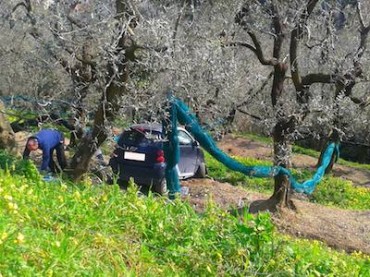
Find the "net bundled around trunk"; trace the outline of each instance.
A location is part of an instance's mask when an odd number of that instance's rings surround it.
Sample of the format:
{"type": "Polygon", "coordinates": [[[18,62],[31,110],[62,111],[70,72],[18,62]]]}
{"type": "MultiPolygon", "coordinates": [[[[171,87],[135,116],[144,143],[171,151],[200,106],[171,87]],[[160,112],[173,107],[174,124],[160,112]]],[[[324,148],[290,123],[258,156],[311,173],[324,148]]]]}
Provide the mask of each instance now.
{"type": "MultiPolygon", "coordinates": [[[[185,128],[192,133],[195,138],[205,150],[213,156],[213,157],[233,171],[237,171],[251,177],[272,177],[280,175],[287,175],[291,183],[291,186],[295,191],[308,194],[312,194],[318,184],[322,179],[332,159],[333,155],[339,156],[339,145],[333,142],[328,145],[322,157],[321,162],[312,178],[302,183],[299,183],[288,169],[278,166],[246,166],[234,159],[218,148],[215,142],[199,124],[196,118],[190,111],[186,104],[179,99],[170,96],[170,110],[172,110],[170,121],[176,127],[176,117],[180,124],[185,125],[185,128]]],[[[175,192],[179,191],[178,178],[175,180],[175,174],[171,174],[171,178],[167,178],[167,184],[170,191],[175,192]]],[[[170,161],[173,169],[173,162],[179,159],[179,151],[167,153],[169,157],[173,156],[170,161]]],[[[176,143],[175,138],[171,137],[169,139],[172,143],[176,143]]],[[[171,146],[175,149],[176,149],[176,146],[171,146]]],[[[172,132],[172,136],[175,132],[175,131],[172,132]]]]}
{"type": "Polygon", "coordinates": [[[169,197],[173,198],[175,194],[180,192],[180,184],[177,165],[179,161],[180,157],[180,152],[178,135],[177,124],[177,107],[170,102],[170,105],[168,109],[169,115],[169,119],[164,119],[162,123],[164,136],[168,139],[163,143],[164,154],[166,162],[165,176],[167,184],[167,188],[169,189],[169,197]]]}

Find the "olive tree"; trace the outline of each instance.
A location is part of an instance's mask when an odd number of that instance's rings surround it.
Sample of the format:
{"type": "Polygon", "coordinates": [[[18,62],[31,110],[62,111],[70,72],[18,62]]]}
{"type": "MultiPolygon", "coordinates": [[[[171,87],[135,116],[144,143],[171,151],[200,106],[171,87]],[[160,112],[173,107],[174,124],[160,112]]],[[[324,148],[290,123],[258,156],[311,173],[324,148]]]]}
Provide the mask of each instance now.
{"type": "MultiPolygon", "coordinates": [[[[366,55],[366,46],[370,28],[363,16],[361,1],[351,1],[347,7],[349,9],[347,22],[341,22],[338,28],[338,20],[335,16],[339,11],[343,12],[344,8],[338,6],[340,1],[301,0],[293,1],[270,0],[272,1],[246,1],[235,17],[235,21],[241,28],[233,40],[227,42],[229,46],[241,47],[253,52],[260,64],[273,69],[273,78],[270,89],[270,98],[275,120],[272,135],[274,143],[274,158],[275,164],[285,167],[289,166],[289,159],[291,155],[290,144],[295,138],[299,129],[307,118],[319,110],[320,116],[325,118],[330,123],[327,127],[340,129],[343,125],[342,105],[348,100],[363,107],[367,106],[367,100],[357,96],[355,88],[363,77],[365,68],[362,64],[367,62],[366,55]],[[240,35],[244,40],[237,40],[240,35]],[[246,33],[248,38],[243,37],[246,33]]],[[[276,176],[274,194],[261,208],[274,208],[277,204],[290,205],[289,196],[289,187],[281,176],[276,176]]]]}
{"type": "MultiPolygon", "coordinates": [[[[46,5],[29,1],[20,1],[16,3],[5,3],[6,11],[4,18],[9,25],[8,32],[16,37],[23,36],[28,42],[28,47],[24,46],[27,54],[39,50],[40,54],[37,58],[43,62],[50,71],[70,77],[70,82],[63,84],[69,87],[58,92],[57,86],[39,89],[26,93],[37,100],[42,98],[50,102],[63,99],[69,104],[69,108],[77,106],[79,121],[88,110],[94,112],[94,125],[90,136],[86,137],[79,147],[71,162],[71,175],[77,180],[88,168],[89,159],[107,136],[107,131],[103,124],[107,122],[112,122],[115,113],[119,107],[119,95],[123,95],[126,90],[125,83],[129,73],[126,69],[129,59],[133,60],[133,50],[136,46],[128,43],[128,30],[132,30],[135,26],[135,17],[133,7],[125,1],[109,1],[102,3],[90,1],[84,4],[50,1],[46,5]],[[56,65],[51,71],[50,65],[56,65]]],[[[41,80],[34,80],[33,86],[39,88],[41,80]]],[[[18,56],[19,64],[24,64],[25,57],[18,56]]],[[[36,63],[29,62],[33,67],[39,69],[36,63]]],[[[17,91],[13,89],[8,93],[14,95],[17,91]]],[[[44,73],[49,80],[50,74],[44,73]]],[[[9,48],[10,53],[14,49],[9,48]]],[[[19,90],[26,88],[21,86],[19,90]]]]}

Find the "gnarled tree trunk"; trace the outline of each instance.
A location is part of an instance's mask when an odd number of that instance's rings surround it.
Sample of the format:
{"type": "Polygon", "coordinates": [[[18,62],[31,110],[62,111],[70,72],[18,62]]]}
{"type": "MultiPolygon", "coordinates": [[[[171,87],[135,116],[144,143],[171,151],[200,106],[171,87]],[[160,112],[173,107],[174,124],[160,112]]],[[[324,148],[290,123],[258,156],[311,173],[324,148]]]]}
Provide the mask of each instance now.
{"type": "Polygon", "coordinates": [[[291,185],[289,180],[286,175],[280,175],[275,177],[274,194],[267,200],[259,200],[252,202],[249,208],[249,212],[254,213],[267,210],[271,212],[275,212],[282,208],[296,209],[295,205],[290,198],[291,192],[291,185]]]}
{"type": "MultiPolygon", "coordinates": [[[[287,167],[290,165],[291,150],[291,146],[287,138],[287,134],[291,133],[294,130],[296,121],[294,117],[288,118],[285,116],[283,111],[277,113],[281,115],[277,117],[277,122],[273,130],[274,156],[274,164],[278,166],[287,167]]],[[[267,210],[273,212],[277,211],[279,207],[296,208],[290,198],[291,194],[291,185],[287,176],[279,175],[275,177],[274,194],[267,200],[261,200],[253,202],[250,207],[250,212],[254,213],[267,210]]],[[[285,63],[280,63],[275,65],[273,85],[271,95],[273,105],[275,108],[283,91],[287,66],[285,63]]]]}
{"type": "MultiPolygon", "coordinates": [[[[91,158],[95,152],[108,137],[108,133],[106,127],[106,123],[113,121],[120,107],[119,102],[120,97],[126,93],[126,88],[124,84],[127,83],[128,77],[128,61],[134,58],[134,49],[126,45],[129,34],[127,31],[122,31],[115,47],[115,51],[116,57],[121,57],[120,59],[112,60],[108,65],[108,72],[106,80],[106,88],[103,93],[99,107],[95,114],[93,127],[90,135],[83,137],[73,158],[68,169],[72,179],[76,181],[82,177],[82,175],[88,171],[91,158]]],[[[117,20],[127,20],[126,16],[129,14],[127,5],[125,1],[117,0],[116,4],[117,20]]],[[[132,17],[128,28],[134,28],[136,23],[134,17],[132,17]]]]}
{"type": "Polygon", "coordinates": [[[0,112],[1,110],[0,117],[0,149],[4,149],[13,154],[18,154],[17,147],[17,145],[14,132],[13,131],[8,120],[6,118],[4,113],[5,111],[5,107],[2,101],[0,101],[0,112]]]}

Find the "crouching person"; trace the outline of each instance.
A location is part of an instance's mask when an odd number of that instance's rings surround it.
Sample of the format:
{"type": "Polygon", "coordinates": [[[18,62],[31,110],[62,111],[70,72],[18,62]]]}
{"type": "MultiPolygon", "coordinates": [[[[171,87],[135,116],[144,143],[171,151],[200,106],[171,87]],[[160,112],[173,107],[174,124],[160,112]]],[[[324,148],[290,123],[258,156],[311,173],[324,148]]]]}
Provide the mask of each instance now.
{"type": "Polygon", "coordinates": [[[50,129],[45,129],[40,131],[36,134],[28,138],[25,149],[23,155],[23,159],[28,159],[31,152],[38,149],[42,150],[42,162],[40,167],[40,171],[45,171],[49,170],[54,173],[57,173],[64,169],[67,165],[64,149],[64,137],[62,133],[56,130],[50,129]],[[53,156],[54,150],[56,151],[57,159],[59,166],[60,170],[54,161],[53,156]]]}

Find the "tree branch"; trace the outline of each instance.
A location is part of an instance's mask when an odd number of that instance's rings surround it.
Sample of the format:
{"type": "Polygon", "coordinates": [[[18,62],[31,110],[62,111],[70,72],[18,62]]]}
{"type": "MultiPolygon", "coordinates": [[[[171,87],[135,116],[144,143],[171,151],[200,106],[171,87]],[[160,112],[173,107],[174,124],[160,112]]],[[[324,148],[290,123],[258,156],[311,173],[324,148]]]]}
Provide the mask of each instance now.
{"type": "Polygon", "coordinates": [[[182,0],[182,4],[181,5],[182,7],[179,14],[178,15],[177,19],[176,19],[174,31],[172,36],[173,50],[172,55],[174,55],[175,51],[176,43],[176,39],[179,26],[181,19],[183,15],[183,12],[185,8],[186,4],[186,0],[182,0]]]}
{"type": "Polygon", "coordinates": [[[7,15],[6,15],[5,19],[9,19],[10,28],[13,28],[14,26],[14,20],[12,17],[13,13],[20,7],[24,7],[25,8],[27,17],[31,20],[32,25],[35,25],[35,19],[31,16],[32,8],[30,0],[25,0],[24,2],[20,2],[18,3],[13,7],[11,12],[7,15]]]}
{"type": "Polygon", "coordinates": [[[370,100],[369,98],[363,99],[357,98],[359,97],[350,96],[350,100],[354,103],[359,105],[360,108],[364,108],[368,106],[370,104],[370,100]]]}
{"type": "Polygon", "coordinates": [[[261,117],[254,115],[240,108],[235,109],[239,112],[249,116],[254,119],[261,121],[262,119],[261,117]]]}
{"type": "Polygon", "coordinates": [[[291,74],[294,85],[297,91],[302,91],[302,80],[299,72],[298,61],[298,55],[297,55],[299,40],[303,37],[304,29],[307,25],[307,21],[318,1],[319,0],[308,0],[307,4],[305,8],[300,15],[294,29],[291,33],[290,46],[290,58],[291,74]]]}
{"type": "Polygon", "coordinates": [[[283,32],[284,28],[279,11],[276,5],[274,0],[272,0],[271,3],[272,23],[274,27],[275,35],[276,36],[274,41],[273,52],[273,56],[277,61],[278,59],[279,61],[281,52],[282,46],[285,36],[283,32]]]}
{"type": "Polygon", "coordinates": [[[364,20],[362,15],[361,2],[359,1],[357,1],[356,10],[357,15],[362,29],[366,28],[365,25],[364,20]]]}
{"type": "Polygon", "coordinates": [[[262,65],[268,65],[273,66],[277,64],[277,60],[273,59],[271,59],[269,60],[264,58],[260,44],[257,44],[259,45],[255,47],[248,43],[240,42],[230,42],[223,45],[228,46],[238,46],[247,48],[253,52],[256,56],[262,65]]]}
{"type": "Polygon", "coordinates": [[[311,73],[301,78],[301,87],[306,86],[310,86],[315,83],[326,83],[324,84],[334,83],[336,82],[335,77],[336,76],[331,74],[317,73],[311,73]]]}
{"type": "Polygon", "coordinates": [[[360,1],[358,1],[356,7],[356,12],[359,19],[360,25],[360,44],[358,48],[354,59],[354,63],[359,62],[357,61],[361,58],[365,51],[367,47],[367,40],[370,29],[370,25],[366,26],[364,22],[362,14],[361,5],[360,1]]]}
{"type": "Polygon", "coordinates": [[[79,28],[81,29],[85,27],[81,22],[69,15],[66,16],[66,17],[70,23],[74,24],[75,25],[79,28]]]}

